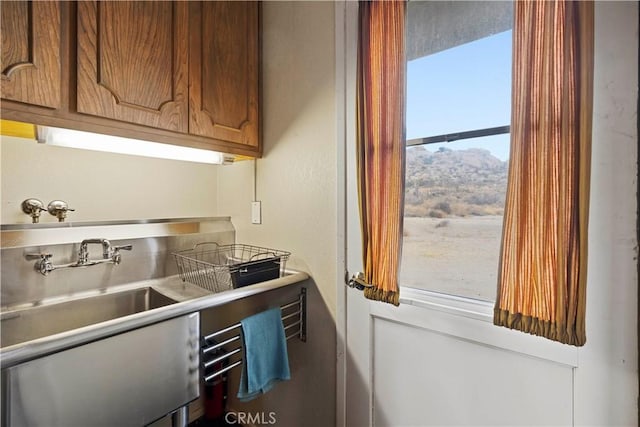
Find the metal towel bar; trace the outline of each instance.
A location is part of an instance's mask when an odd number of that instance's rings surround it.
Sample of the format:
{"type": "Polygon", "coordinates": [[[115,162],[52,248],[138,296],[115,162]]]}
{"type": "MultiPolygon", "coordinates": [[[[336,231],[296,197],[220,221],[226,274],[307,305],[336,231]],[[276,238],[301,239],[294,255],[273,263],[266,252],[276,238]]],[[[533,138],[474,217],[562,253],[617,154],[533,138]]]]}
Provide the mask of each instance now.
{"type": "MultiPolygon", "coordinates": [[[[234,361],[230,364],[212,372],[206,372],[210,368],[225,361],[235,355],[244,353],[241,337],[241,323],[237,323],[217,331],[202,338],[202,364],[203,378],[205,382],[209,382],[243,363],[243,356],[238,360],[234,361]],[[240,346],[218,356],[217,351],[230,344],[239,341],[240,346]],[[231,332],[237,329],[240,329],[239,333],[220,342],[216,342],[215,338],[231,332]],[[214,357],[212,358],[204,357],[210,354],[214,357]]],[[[289,303],[280,306],[285,333],[287,340],[297,337],[304,342],[306,341],[306,288],[301,288],[300,293],[297,299],[289,303]],[[293,333],[286,335],[288,330],[295,328],[293,333]],[[286,311],[295,307],[297,308],[295,311],[287,312],[286,311]],[[288,324],[286,322],[291,319],[295,319],[295,321],[288,324]]]]}

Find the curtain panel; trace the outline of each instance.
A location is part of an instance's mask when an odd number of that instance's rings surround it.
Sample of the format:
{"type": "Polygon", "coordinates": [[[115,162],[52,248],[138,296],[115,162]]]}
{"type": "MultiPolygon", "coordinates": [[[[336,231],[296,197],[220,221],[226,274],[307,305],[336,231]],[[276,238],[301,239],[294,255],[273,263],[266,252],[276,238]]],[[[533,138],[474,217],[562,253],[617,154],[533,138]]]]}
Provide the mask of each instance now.
{"type": "Polygon", "coordinates": [[[593,94],[593,1],[517,1],[514,5],[511,147],[497,298],[494,313],[494,324],[519,330],[568,344],[582,346],[586,342],[585,323],[587,257],[587,239],[593,94]]]}
{"type": "Polygon", "coordinates": [[[357,174],[363,250],[364,280],[374,286],[365,290],[365,297],[397,305],[399,301],[398,276],[401,256],[404,201],[405,155],[405,100],[406,96],[405,25],[406,1],[360,1],[359,6],[359,31],[357,85],[357,174]]]}

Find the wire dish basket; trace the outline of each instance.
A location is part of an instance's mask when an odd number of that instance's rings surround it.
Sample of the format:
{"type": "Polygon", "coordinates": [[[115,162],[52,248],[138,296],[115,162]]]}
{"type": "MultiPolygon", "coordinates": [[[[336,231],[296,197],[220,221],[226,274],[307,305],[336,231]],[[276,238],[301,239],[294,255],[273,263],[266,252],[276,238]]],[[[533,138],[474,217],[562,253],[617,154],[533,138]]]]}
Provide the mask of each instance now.
{"type": "Polygon", "coordinates": [[[280,277],[284,275],[286,261],[290,255],[290,252],[268,248],[242,244],[220,245],[213,242],[198,243],[193,249],[178,251],[173,253],[181,280],[189,282],[216,293],[280,277]]]}

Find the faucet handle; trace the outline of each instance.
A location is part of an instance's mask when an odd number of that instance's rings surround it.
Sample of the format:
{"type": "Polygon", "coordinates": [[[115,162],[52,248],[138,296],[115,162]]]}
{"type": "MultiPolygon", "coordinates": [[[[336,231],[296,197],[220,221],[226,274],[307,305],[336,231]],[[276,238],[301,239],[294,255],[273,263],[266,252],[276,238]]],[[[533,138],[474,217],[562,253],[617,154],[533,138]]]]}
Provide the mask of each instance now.
{"type": "Polygon", "coordinates": [[[118,265],[121,261],[121,257],[120,250],[125,250],[130,251],[132,250],[132,246],[133,245],[130,244],[126,245],[116,246],[112,247],[112,252],[113,250],[111,257],[114,264],[118,265]]]}
{"type": "Polygon", "coordinates": [[[30,198],[23,201],[21,205],[23,212],[31,216],[32,219],[32,223],[38,223],[40,216],[41,212],[45,210],[43,202],[38,199],[30,198]]]}
{"type": "Polygon", "coordinates": [[[55,268],[51,262],[52,254],[50,253],[29,253],[31,254],[26,254],[26,258],[38,258],[34,266],[35,270],[46,276],[55,269],[55,268]]]}
{"type": "Polygon", "coordinates": [[[132,245],[130,244],[127,245],[115,246],[111,248],[115,251],[124,250],[131,251],[132,249],[132,245]]]}
{"type": "Polygon", "coordinates": [[[59,200],[52,200],[47,207],[48,212],[53,216],[57,217],[59,222],[64,222],[68,211],[76,211],[72,208],[69,208],[67,203],[63,201],[59,200]]]}

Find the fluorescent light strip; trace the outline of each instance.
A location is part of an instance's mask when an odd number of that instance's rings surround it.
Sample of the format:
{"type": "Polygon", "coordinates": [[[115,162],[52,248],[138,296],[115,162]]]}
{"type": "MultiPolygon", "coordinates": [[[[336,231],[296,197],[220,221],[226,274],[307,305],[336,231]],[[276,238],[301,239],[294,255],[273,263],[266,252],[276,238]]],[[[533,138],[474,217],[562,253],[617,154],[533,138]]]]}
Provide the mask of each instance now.
{"type": "Polygon", "coordinates": [[[50,145],[73,148],[79,148],[107,152],[141,156],[212,164],[224,164],[224,155],[218,152],[193,148],[153,142],[92,133],[59,128],[38,126],[38,135],[39,141],[50,145]]]}

